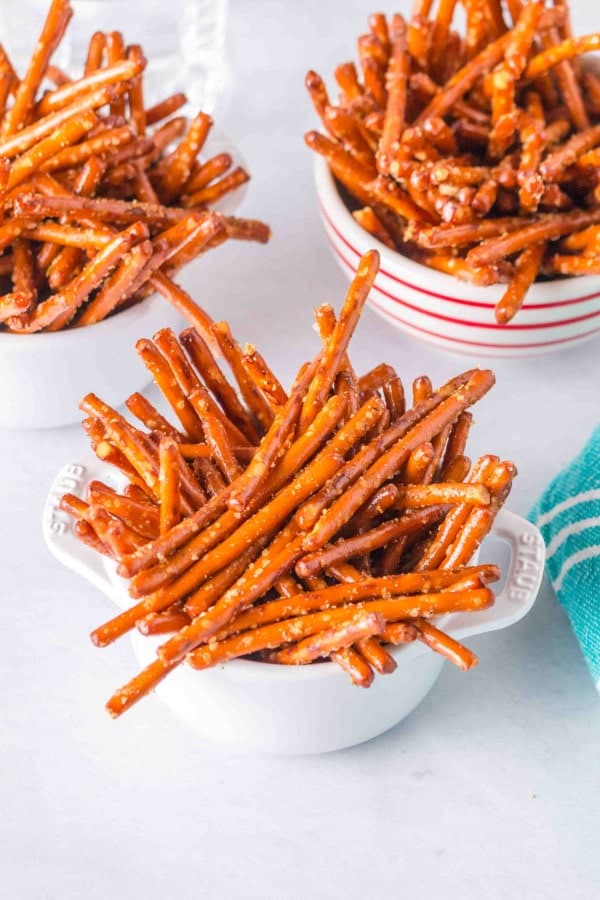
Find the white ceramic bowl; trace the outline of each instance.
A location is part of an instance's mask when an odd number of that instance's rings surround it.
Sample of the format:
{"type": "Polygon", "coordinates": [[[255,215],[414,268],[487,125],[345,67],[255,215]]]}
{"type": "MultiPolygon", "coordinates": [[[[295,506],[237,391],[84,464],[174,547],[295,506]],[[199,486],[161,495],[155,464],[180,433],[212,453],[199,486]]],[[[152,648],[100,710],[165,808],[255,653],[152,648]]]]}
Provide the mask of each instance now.
{"type": "MultiPolygon", "coordinates": [[[[220,667],[199,672],[182,665],[158,687],[157,693],[174,713],[206,739],[251,751],[287,754],[321,753],[347,747],[369,740],[396,725],[418,705],[433,686],[443,666],[442,658],[418,642],[391,650],[398,664],[394,674],[377,677],[369,690],[355,688],[337,666],[328,662],[302,667],[279,666],[248,660],[233,660],[220,667]]],[[[511,557],[507,576],[493,607],[476,614],[457,614],[442,618],[443,628],[458,639],[507,627],[525,616],[535,600],[543,573],[544,547],[540,532],[526,520],[502,510],[495,525],[494,534],[510,543],[511,557]]],[[[79,542],[72,531],[72,520],[59,509],[60,497],[67,491],[81,493],[92,478],[106,477],[106,468],[94,460],[65,466],[53,484],[44,509],[43,529],[48,548],[59,560],[102,590],[121,610],[131,605],[124,581],[115,574],[114,565],[79,542]]],[[[131,637],[138,664],[144,667],[155,658],[155,648],[164,638],[146,638],[135,632],[131,637]]],[[[491,557],[486,547],[486,561],[491,557]]]]}
{"type": "MultiPolygon", "coordinates": [[[[94,325],[53,333],[19,335],[0,332],[0,428],[19,429],[48,428],[63,426],[81,419],[78,403],[86,390],[92,390],[112,405],[120,406],[125,400],[124,384],[129,392],[141,390],[151,382],[151,376],[133,351],[137,338],[150,336],[163,327],[179,328],[184,320],[161,295],[153,294],[136,306],[94,325]]],[[[235,165],[244,165],[243,158],[237,149],[221,131],[212,128],[204,155],[208,157],[224,152],[231,153],[235,165]]],[[[243,200],[246,190],[246,184],[216,205],[217,209],[227,215],[233,214],[243,200]]],[[[186,273],[202,260],[192,263],[181,274],[186,281],[186,273]]],[[[217,252],[232,252],[233,243],[217,252]]]]}
{"type": "Polygon", "coordinates": [[[360,227],[344,204],[324,158],[316,157],[314,164],[316,187],[324,228],[336,260],[349,278],[354,275],[360,258],[367,250],[376,247],[381,255],[381,266],[369,299],[371,307],[395,327],[420,339],[457,353],[481,356],[505,357],[528,356],[560,350],[600,334],[600,276],[559,279],[533,285],[518,316],[508,325],[497,325],[494,316],[494,308],[505,288],[501,285],[479,287],[426,267],[384,246],[360,227]]]}

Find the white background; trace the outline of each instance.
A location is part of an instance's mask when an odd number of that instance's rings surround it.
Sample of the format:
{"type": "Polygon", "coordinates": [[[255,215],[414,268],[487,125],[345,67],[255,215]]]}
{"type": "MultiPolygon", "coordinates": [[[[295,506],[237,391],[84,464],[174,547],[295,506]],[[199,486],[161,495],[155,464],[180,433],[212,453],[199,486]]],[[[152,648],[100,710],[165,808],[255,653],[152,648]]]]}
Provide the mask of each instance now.
{"type": "MultiPolygon", "coordinates": [[[[600,704],[567,621],[547,587],[527,620],[506,632],[471,641],[482,662],[467,676],[447,666],[432,694],[407,721],[378,740],[346,752],[315,758],[254,758],[206,745],[173,719],[157,698],[148,699],[115,724],[105,714],[102,703],[136,667],[127,640],[103,652],[93,648],[86,635],[113,612],[108,601],[50,558],[40,536],[41,507],[51,478],[63,463],[77,460],[85,445],[77,427],[44,433],[0,433],[0,556],[3,564],[0,612],[0,897],[10,900],[164,900],[262,898],[288,900],[387,896],[548,900],[565,896],[591,900],[599,893],[600,704]]],[[[310,311],[319,302],[341,303],[346,285],[324,242],[314,200],[310,156],[301,135],[316,124],[303,90],[303,76],[309,65],[328,75],[336,62],[349,58],[369,7],[368,2],[233,2],[230,47],[237,90],[224,126],[243,149],[254,176],[243,211],[269,220],[275,233],[269,247],[228,246],[207,258],[196,274],[196,297],[216,316],[229,318],[239,339],[255,341],[286,377],[316,350],[310,311]]],[[[514,459],[521,470],[510,507],[524,514],[552,475],[576,453],[598,419],[599,341],[555,356],[495,365],[499,384],[477,411],[472,453],[489,450],[514,459]]],[[[439,382],[470,363],[411,342],[367,311],[353,344],[353,361],[360,371],[385,358],[408,379],[425,372],[439,382]]],[[[579,0],[577,20],[592,30],[591,4],[579,0]]],[[[94,388],[94,372],[76,372],[83,393],[94,388]]]]}

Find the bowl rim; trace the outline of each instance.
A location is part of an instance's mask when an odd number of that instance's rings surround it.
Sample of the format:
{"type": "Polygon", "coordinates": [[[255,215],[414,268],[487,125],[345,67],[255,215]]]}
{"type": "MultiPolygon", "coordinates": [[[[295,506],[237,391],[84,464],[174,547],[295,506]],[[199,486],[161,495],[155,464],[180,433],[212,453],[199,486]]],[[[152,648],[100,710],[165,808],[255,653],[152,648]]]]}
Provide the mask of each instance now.
{"type": "MultiPolygon", "coordinates": [[[[400,271],[407,277],[410,286],[422,284],[425,277],[437,300],[451,302],[464,299],[459,286],[464,285],[467,290],[476,289],[481,299],[478,305],[487,306],[483,301],[488,298],[491,309],[505,290],[505,285],[476,286],[443,272],[433,269],[407,257],[397,251],[393,251],[367,232],[357,223],[340,195],[333,175],[326,160],[315,153],[314,166],[314,176],[322,213],[329,220],[331,214],[336,220],[330,224],[338,230],[342,239],[347,236],[364,252],[374,246],[379,251],[382,264],[380,270],[381,274],[395,279],[400,271]]],[[[535,309],[589,301],[600,296],[600,275],[570,276],[534,283],[528,293],[528,302],[523,308],[535,309]],[[547,303],[547,294],[552,290],[568,291],[568,285],[578,285],[578,297],[547,303]]]]}
{"type": "Polygon", "coordinates": [[[141,323],[148,313],[152,312],[159,303],[169,303],[156,290],[133,306],[120,312],[116,312],[99,322],[80,328],[75,327],[52,332],[42,331],[30,334],[22,334],[6,332],[0,332],[0,352],[6,350],[13,349],[18,346],[22,349],[40,349],[43,343],[48,350],[51,346],[54,350],[59,346],[67,347],[74,342],[80,343],[83,335],[89,332],[89,336],[99,340],[114,332],[116,324],[121,329],[135,327],[136,323],[141,323]]]}

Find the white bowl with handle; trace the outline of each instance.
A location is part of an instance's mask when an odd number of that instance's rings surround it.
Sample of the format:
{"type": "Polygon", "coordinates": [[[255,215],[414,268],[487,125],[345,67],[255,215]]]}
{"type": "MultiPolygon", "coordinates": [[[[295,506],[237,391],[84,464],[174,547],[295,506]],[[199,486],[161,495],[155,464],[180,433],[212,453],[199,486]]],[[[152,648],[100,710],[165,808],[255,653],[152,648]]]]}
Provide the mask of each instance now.
{"type": "MultiPolygon", "coordinates": [[[[157,694],[176,715],[205,739],[249,751],[283,754],[323,753],[356,745],[382,734],[405,718],[431,690],[443,667],[444,659],[419,642],[389,649],[398,664],[391,675],[377,676],[368,691],[355,687],[341,670],[331,662],[295,667],[238,659],[205,671],[196,671],[183,664],[157,687],[157,694]]],[[[510,626],[527,614],[534,602],[542,579],[545,555],[543,540],[536,526],[504,509],[497,517],[493,535],[509,543],[511,555],[505,581],[497,593],[495,605],[481,612],[448,615],[439,620],[441,627],[458,640],[510,626]]],[[[106,467],[92,458],[65,466],[58,475],[48,495],[43,514],[43,533],[50,551],[60,561],[99,589],[121,610],[131,605],[125,581],[116,575],[114,563],[81,543],[72,531],[72,519],[59,509],[60,499],[65,492],[83,493],[90,480],[107,477],[106,467]]],[[[156,658],[155,650],[165,637],[147,638],[134,631],[131,638],[138,666],[146,666],[156,658]]],[[[128,715],[139,714],[144,701],[128,715]]],[[[116,685],[107,686],[107,695],[116,685]]]]}

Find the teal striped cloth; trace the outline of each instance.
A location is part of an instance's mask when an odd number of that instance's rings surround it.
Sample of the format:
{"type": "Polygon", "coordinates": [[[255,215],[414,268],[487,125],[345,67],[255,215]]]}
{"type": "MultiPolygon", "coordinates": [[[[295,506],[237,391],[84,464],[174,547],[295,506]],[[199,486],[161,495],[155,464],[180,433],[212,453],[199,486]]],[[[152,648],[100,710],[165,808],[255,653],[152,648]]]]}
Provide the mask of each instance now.
{"type": "Polygon", "coordinates": [[[566,610],[598,689],[600,691],[600,428],[598,428],[579,456],[554,479],[530,514],[530,518],[541,530],[547,549],[547,571],[560,601],[566,610]]]}

